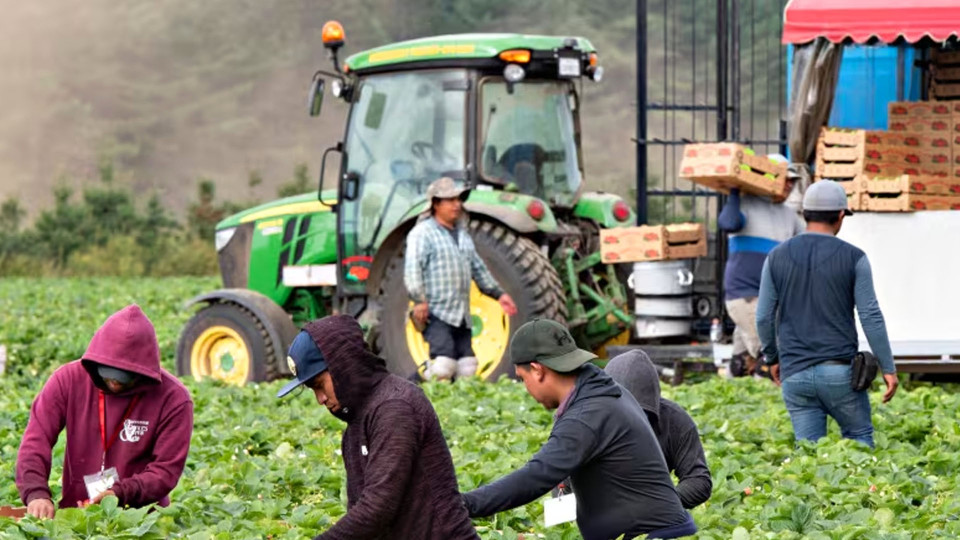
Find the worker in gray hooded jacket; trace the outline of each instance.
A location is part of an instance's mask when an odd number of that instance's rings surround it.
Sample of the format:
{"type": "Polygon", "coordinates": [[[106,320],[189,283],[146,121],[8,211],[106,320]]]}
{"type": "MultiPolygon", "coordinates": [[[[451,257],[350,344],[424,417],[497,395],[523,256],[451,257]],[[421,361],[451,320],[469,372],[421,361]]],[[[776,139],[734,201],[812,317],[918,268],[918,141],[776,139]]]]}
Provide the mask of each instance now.
{"type": "Polygon", "coordinates": [[[630,392],[644,410],[661,448],[668,467],[678,478],[677,491],[684,507],[690,509],[708,500],[712,491],[712,482],[696,424],[686,411],[674,402],[661,397],[658,373],[648,356],[642,350],[636,349],[617,356],[608,362],[605,370],[610,377],[630,392]]]}

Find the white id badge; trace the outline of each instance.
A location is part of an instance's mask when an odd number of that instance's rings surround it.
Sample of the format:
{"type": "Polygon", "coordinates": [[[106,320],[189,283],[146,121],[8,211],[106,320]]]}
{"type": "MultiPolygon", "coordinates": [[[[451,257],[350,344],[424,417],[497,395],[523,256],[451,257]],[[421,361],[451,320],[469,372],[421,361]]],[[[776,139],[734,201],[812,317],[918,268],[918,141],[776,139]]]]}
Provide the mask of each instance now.
{"type": "Polygon", "coordinates": [[[89,475],[83,476],[89,499],[93,499],[102,493],[112,488],[119,479],[116,467],[112,467],[105,470],[89,475]]]}
{"type": "Polygon", "coordinates": [[[555,525],[576,520],[576,496],[572,493],[549,499],[544,502],[544,516],[545,526],[550,527],[555,525]]]}

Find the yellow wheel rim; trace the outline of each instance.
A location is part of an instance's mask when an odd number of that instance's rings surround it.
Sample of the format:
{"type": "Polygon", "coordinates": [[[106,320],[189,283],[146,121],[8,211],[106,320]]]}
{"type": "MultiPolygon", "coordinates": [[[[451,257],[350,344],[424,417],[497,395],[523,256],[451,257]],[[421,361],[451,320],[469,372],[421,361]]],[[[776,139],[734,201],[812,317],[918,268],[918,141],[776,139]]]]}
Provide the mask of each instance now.
{"type": "Polygon", "coordinates": [[[234,329],[224,326],[214,326],[204,331],[194,342],[191,352],[191,371],[195,379],[199,381],[205,378],[217,379],[233,385],[242,386],[247,382],[250,373],[251,363],[250,352],[241,336],[234,329]]]}
{"type": "Polygon", "coordinates": [[[627,345],[630,340],[630,331],[627,330],[609,339],[594,350],[594,353],[600,358],[608,358],[606,348],[609,346],[614,346],[627,345]]]}
{"type": "MultiPolygon", "coordinates": [[[[478,359],[478,376],[485,379],[495,371],[503,357],[509,343],[510,329],[510,321],[500,306],[498,301],[482,294],[476,284],[472,282],[470,297],[471,324],[473,328],[472,346],[478,359]]],[[[419,373],[423,375],[429,355],[429,346],[422,335],[408,318],[406,328],[406,335],[408,347],[419,373]]]]}

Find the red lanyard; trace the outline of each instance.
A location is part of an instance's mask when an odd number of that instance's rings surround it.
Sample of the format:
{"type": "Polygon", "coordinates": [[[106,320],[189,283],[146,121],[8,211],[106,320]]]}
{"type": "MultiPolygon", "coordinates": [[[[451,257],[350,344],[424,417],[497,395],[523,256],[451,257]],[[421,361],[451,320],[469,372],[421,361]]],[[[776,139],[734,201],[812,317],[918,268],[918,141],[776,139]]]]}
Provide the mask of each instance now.
{"type": "Polygon", "coordinates": [[[106,425],[105,414],[105,398],[104,393],[100,390],[99,396],[100,431],[103,451],[102,470],[105,465],[105,457],[108,450],[116,441],[120,433],[123,429],[126,421],[139,401],[141,395],[139,394],[133,397],[118,425],[112,437],[108,443],[105,426],[106,425]]]}

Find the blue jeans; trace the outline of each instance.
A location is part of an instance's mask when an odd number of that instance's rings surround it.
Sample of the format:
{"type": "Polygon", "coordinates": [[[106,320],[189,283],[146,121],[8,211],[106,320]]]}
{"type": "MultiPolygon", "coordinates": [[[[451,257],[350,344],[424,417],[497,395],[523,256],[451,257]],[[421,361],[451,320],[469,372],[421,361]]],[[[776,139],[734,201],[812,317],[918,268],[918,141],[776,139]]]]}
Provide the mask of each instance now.
{"type": "Polygon", "coordinates": [[[782,394],[787,409],[790,415],[796,438],[815,441],[826,435],[826,415],[831,416],[837,421],[843,437],[862,442],[873,447],[873,430],[869,399],[866,391],[857,392],[850,388],[851,366],[836,364],[819,364],[792,375],[782,381],[782,394]]]}

